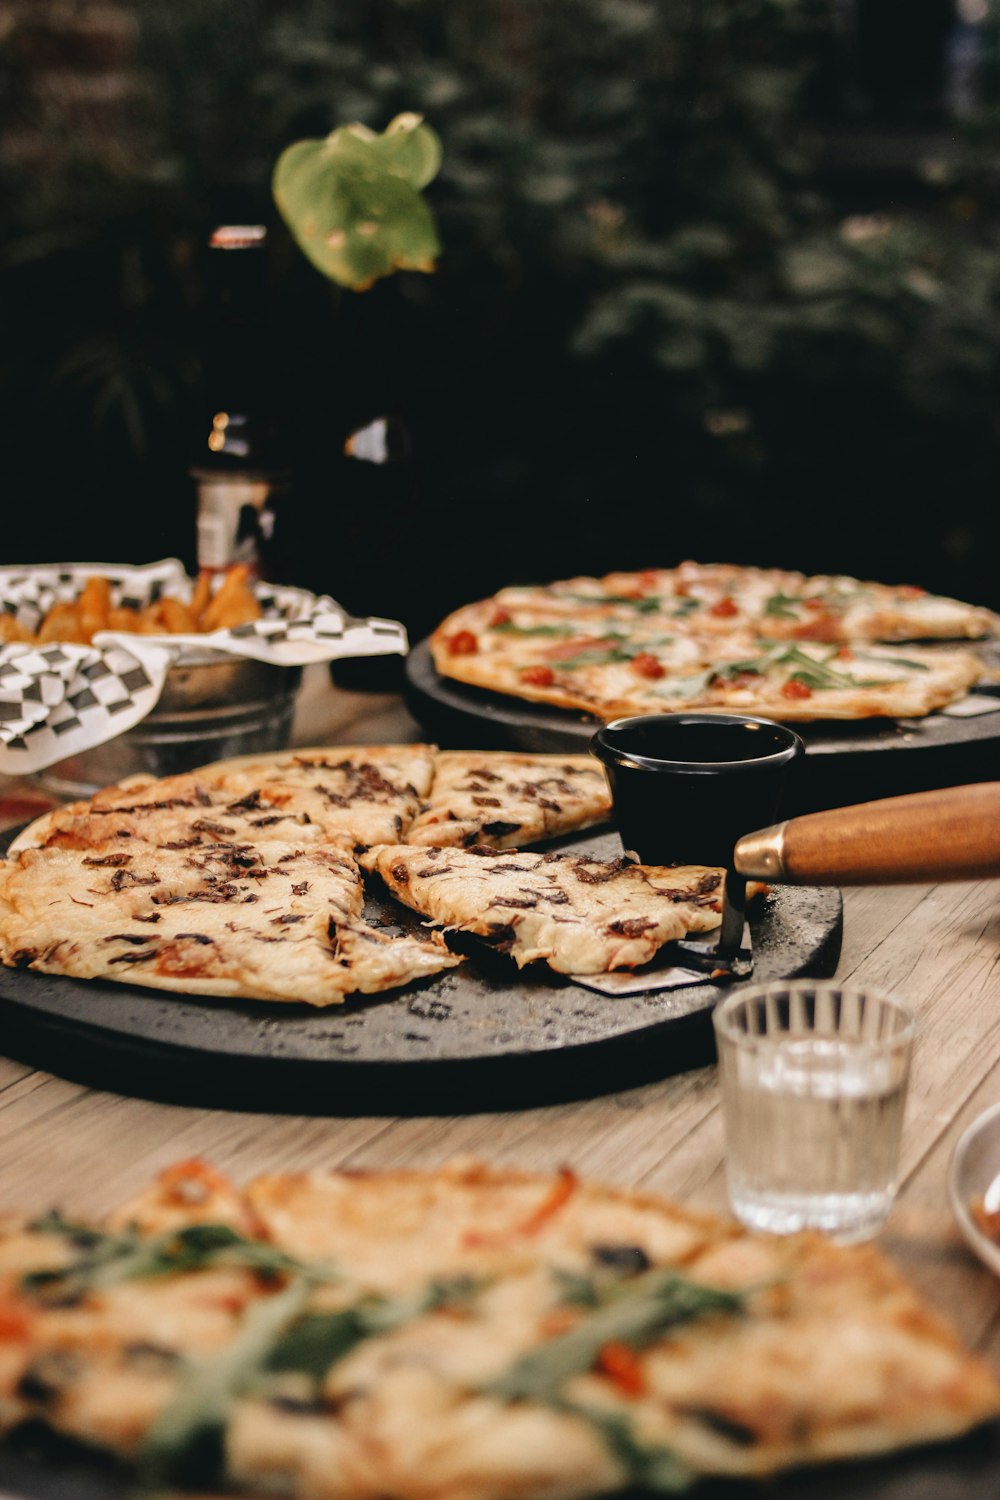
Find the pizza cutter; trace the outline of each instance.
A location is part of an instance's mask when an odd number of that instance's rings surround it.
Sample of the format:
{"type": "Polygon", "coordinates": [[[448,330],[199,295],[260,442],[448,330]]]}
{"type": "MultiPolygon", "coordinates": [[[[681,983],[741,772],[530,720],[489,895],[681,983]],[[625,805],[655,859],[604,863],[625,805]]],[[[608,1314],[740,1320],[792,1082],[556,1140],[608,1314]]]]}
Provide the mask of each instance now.
{"type": "Polygon", "coordinates": [[[573,977],[575,982],[611,995],[631,994],[714,980],[727,982],[748,977],[752,971],[752,956],[745,913],[747,881],[757,880],[772,884],[809,885],[873,885],[1000,877],[1000,781],[909,794],[796,817],[748,834],[737,841],[725,880],[721,926],[706,934],[666,944],[654,962],[640,971],[573,977]]]}

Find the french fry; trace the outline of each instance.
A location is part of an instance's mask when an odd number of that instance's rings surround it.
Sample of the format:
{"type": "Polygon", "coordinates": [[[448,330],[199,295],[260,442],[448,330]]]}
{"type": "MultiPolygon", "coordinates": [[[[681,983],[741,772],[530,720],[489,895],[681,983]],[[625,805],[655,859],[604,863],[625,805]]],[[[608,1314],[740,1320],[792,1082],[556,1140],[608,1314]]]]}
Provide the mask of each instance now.
{"type": "Polygon", "coordinates": [[[190,607],[172,596],[164,596],[160,602],[160,616],[164,630],[172,634],[186,634],[195,632],[197,628],[196,618],[190,607]]]}
{"type": "Polygon", "coordinates": [[[262,611],[258,601],[248,588],[244,588],[232,596],[219,616],[215,629],[231,629],[260,618],[262,611]]]}
{"type": "Polygon", "coordinates": [[[135,606],[126,606],[112,607],[109,613],[109,629],[125,632],[135,632],[139,630],[139,611],[135,606]]]}
{"type": "Polygon", "coordinates": [[[87,642],[91,641],[94,634],[108,627],[111,604],[111,588],[108,578],[98,575],[94,575],[87,579],[77,601],[77,609],[80,628],[87,642]]]}
{"type": "Polygon", "coordinates": [[[245,564],[237,564],[229,570],[200,618],[201,629],[206,632],[221,628],[231,628],[235,625],[258,617],[260,612],[256,599],[248,585],[249,570],[245,564]]]}
{"type": "Polygon", "coordinates": [[[88,644],[81,626],[76,601],[56,603],[51,607],[43,620],[36,637],[39,643],[55,641],[83,644],[88,644]]]}
{"type": "Polygon", "coordinates": [[[138,613],[138,622],[137,629],[139,633],[150,634],[162,634],[165,630],[162,615],[162,600],[157,600],[149,603],[141,608],[138,613]]]}
{"type": "Polygon", "coordinates": [[[18,623],[14,615],[4,612],[0,616],[0,644],[15,643],[27,643],[33,639],[31,633],[18,623]]]}
{"type": "Polygon", "coordinates": [[[144,606],[113,605],[111,582],[104,575],[93,575],[86,580],[76,600],[53,604],[34,635],[18,625],[13,615],[0,610],[0,645],[11,641],[40,643],[54,641],[88,644],[100,629],[147,634],[191,634],[231,628],[261,618],[263,611],[251,585],[248,566],[237,563],[226,572],[213,596],[213,572],[202,569],[195,580],[189,605],[169,594],[144,606]]]}
{"type": "Polygon", "coordinates": [[[189,607],[199,629],[203,628],[200,623],[201,616],[211,598],[212,572],[206,569],[201,569],[196,580],[189,607]]]}

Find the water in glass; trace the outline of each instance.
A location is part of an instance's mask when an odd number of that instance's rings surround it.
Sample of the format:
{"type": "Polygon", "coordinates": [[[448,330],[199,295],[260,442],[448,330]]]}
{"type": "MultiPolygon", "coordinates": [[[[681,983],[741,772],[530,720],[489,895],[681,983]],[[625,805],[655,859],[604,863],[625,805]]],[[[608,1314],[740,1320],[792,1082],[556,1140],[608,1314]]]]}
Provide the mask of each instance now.
{"type": "Polygon", "coordinates": [[[842,1241],[866,1239],[880,1229],[895,1196],[909,1057],[909,1032],[887,1036],[779,1029],[764,1034],[720,1035],[720,1060],[726,1135],[727,1188],[734,1213],[750,1227],[782,1234],[808,1227],[825,1231],[842,1241]]]}

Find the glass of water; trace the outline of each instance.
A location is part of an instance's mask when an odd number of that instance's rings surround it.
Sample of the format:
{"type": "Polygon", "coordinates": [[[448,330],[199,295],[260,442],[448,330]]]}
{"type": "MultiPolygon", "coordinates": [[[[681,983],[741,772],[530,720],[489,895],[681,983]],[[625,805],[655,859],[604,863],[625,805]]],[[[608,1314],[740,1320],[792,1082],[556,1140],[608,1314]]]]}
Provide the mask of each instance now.
{"type": "Polygon", "coordinates": [[[727,1188],[732,1211],[746,1226],[784,1234],[807,1228],[824,1231],[842,1243],[867,1239],[879,1231],[895,1198],[903,1116],[915,1027],[913,1015],[901,1001],[889,995],[822,982],[790,981],[749,987],[731,992],[712,1012],[719,1060],[726,1147],[727,1188]]]}

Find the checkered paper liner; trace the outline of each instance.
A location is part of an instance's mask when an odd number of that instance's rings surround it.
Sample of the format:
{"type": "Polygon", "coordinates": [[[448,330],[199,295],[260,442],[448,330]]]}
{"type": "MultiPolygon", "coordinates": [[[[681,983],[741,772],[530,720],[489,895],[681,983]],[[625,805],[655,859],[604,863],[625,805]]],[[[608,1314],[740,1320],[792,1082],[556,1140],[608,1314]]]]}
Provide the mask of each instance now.
{"type": "MultiPolygon", "coordinates": [[[[14,642],[0,646],[0,773],[14,776],[32,773],[113,738],[131,728],[155,708],[172,662],[194,651],[244,657],[286,668],[347,657],[406,653],[408,643],[404,627],[396,621],[374,617],[353,619],[333,599],[296,588],[259,584],[254,588],[264,613],[259,620],[230,629],[191,635],[162,635],[102,632],[88,646],[59,641],[40,644],[14,642]]],[[[179,560],[169,559],[139,567],[92,564],[0,568],[0,609],[34,634],[54,603],[75,600],[88,576],[100,575],[110,580],[113,604],[140,608],[166,594],[187,601],[192,586],[179,560]]]]}

